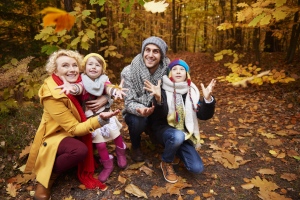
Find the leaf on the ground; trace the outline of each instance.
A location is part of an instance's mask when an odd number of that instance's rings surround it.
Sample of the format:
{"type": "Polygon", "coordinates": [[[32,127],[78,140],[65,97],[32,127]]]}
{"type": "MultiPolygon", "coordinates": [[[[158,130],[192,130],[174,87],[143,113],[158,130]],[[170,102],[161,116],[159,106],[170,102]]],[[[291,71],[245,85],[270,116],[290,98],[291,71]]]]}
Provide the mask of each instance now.
{"type": "Polygon", "coordinates": [[[135,196],[139,197],[143,197],[147,199],[148,199],[148,198],[145,192],[144,192],[139,188],[133,184],[130,184],[125,187],[125,192],[126,192],[135,196]]]}
{"type": "Polygon", "coordinates": [[[183,179],[178,178],[180,179],[178,179],[179,181],[173,184],[169,183],[166,184],[167,193],[171,194],[169,195],[175,194],[180,195],[180,190],[184,188],[191,187],[193,186],[190,184],[188,184],[182,181],[183,179]]]}
{"type": "Polygon", "coordinates": [[[300,132],[293,130],[284,129],[284,130],[277,131],[276,134],[282,136],[287,136],[300,135],[300,132]]]}
{"type": "Polygon", "coordinates": [[[251,184],[252,182],[255,186],[260,188],[260,190],[266,190],[271,191],[275,190],[279,188],[279,186],[274,183],[269,181],[265,179],[262,179],[258,176],[254,176],[256,177],[251,179],[251,184]]]}
{"type": "Polygon", "coordinates": [[[200,196],[196,196],[196,198],[195,196],[193,200],[201,200],[200,196]]]}
{"type": "Polygon", "coordinates": [[[300,156],[294,156],[292,157],[296,159],[296,160],[300,160],[300,156]]]}
{"type": "Polygon", "coordinates": [[[64,200],[75,200],[71,195],[69,196],[62,199],[64,200]]]}
{"type": "Polygon", "coordinates": [[[153,197],[157,198],[156,197],[160,198],[162,195],[167,193],[167,190],[165,188],[161,187],[159,187],[155,185],[156,186],[153,186],[150,192],[150,196],[153,197]]]}
{"type": "Polygon", "coordinates": [[[128,167],[128,169],[138,169],[146,163],[144,162],[139,162],[134,164],[133,164],[128,167]]]}
{"type": "Polygon", "coordinates": [[[277,173],[272,169],[264,168],[259,170],[258,169],[257,173],[264,174],[271,174],[272,175],[277,173]]]}
{"type": "Polygon", "coordinates": [[[83,190],[86,190],[86,186],[83,184],[81,184],[77,187],[83,190]]]}
{"type": "Polygon", "coordinates": [[[126,178],[123,177],[119,175],[118,177],[118,181],[124,184],[126,183],[126,178]]]}
{"type": "Polygon", "coordinates": [[[289,181],[292,181],[297,179],[297,175],[292,173],[283,173],[280,177],[280,178],[285,179],[289,181]]]}
{"type": "Polygon", "coordinates": [[[153,170],[149,168],[144,165],[142,167],[141,166],[139,170],[144,172],[145,173],[149,176],[152,176],[153,170]]]}
{"type": "Polygon", "coordinates": [[[32,142],[30,145],[25,147],[19,155],[19,159],[28,154],[29,154],[32,144],[32,142]]]}
{"type": "Polygon", "coordinates": [[[36,177],[34,173],[30,173],[32,174],[18,174],[18,175],[7,180],[8,183],[17,183],[19,184],[26,183],[30,180],[32,180],[32,182],[35,178],[36,177]]]}
{"type": "Polygon", "coordinates": [[[283,152],[279,153],[276,157],[277,158],[285,158],[286,154],[283,152]]]}
{"type": "Polygon", "coordinates": [[[262,190],[262,188],[259,192],[258,196],[262,199],[269,200],[292,200],[291,198],[287,198],[284,196],[274,192],[267,190],[262,190]]]}
{"type": "Polygon", "coordinates": [[[283,144],[281,140],[279,139],[264,139],[264,143],[265,142],[270,146],[279,146],[283,144]]]}
{"type": "Polygon", "coordinates": [[[221,150],[221,148],[215,144],[210,144],[210,147],[208,147],[214,150],[221,150]]]}
{"type": "Polygon", "coordinates": [[[292,149],[287,151],[287,155],[290,157],[297,156],[299,156],[299,153],[296,151],[292,149]]]}
{"type": "Polygon", "coordinates": [[[192,195],[196,193],[194,190],[187,190],[187,193],[186,194],[192,195]]]}
{"type": "Polygon", "coordinates": [[[239,167],[239,166],[244,164],[250,161],[251,160],[242,160],[244,159],[240,156],[235,156],[232,154],[228,152],[223,152],[217,151],[212,154],[213,158],[214,158],[219,162],[225,167],[226,167],[230,169],[235,169],[239,167]]]}
{"type": "Polygon", "coordinates": [[[214,196],[210,193],[202,193],[203,197],[208,198],[214,196]]]}
{"type": "Polygon", "coordinates": [[[287,125],[286,127],[287,129],[291,129],[294,128],[294,125],[287,125]]]}
{"type": "Polygon", "coordinates": [[[220,138],[215,136],[211,136],[210,138],[209,136],[209,140],[213,141],[221,139],[220,138]]]}
{"type": "Polygon", "coordinates": [[[112,193],[115,195],[117,195],[121,194],[122,191],[120,190],[116,190],[112,193]]]}
{"type": "Polygon", "coordinates": [[[272,155],[276,157],[278,154],[275,150],[269,150],[269,153],[272,155]]]}
{"type": "Polygon", "coordinates": [[[272,139],[277,137],[273,134],[271,133],[261,133],[261,135],[267,137],[267,138],[271,138],[272,139]]]}
{"type": "Polygon", "coordinates": [[[17,193],[17,189],[15,184],[9,183],[8,182],[6,189],[7,194],[8,194],[13,197],[16,197],[17,193]]]}

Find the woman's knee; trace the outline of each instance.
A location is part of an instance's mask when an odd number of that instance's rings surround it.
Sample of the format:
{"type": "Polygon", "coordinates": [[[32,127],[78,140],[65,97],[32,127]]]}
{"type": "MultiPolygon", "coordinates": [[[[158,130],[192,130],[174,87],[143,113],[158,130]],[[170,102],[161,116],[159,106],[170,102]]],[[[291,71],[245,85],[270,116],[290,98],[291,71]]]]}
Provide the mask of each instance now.
{"type": "Polygon", "coordinates": [[[204,165],[201,163],[197,163],[199,164],[195,164],[190,167],[189,171],[193,173],[198,174],[202,173],[204,169],[204,165]]]}
{"type": "Polygon", "coordinates": [[[176,144],[181,145],[185,140],[185,135],[182,131],[176,130],[175,130],[173,134],[173,139],[174,137],[173,141],[174,139],[174,144],[176,144]]]}
{"type": "Polygon", "coordinates": [[[88,149],[86,145],[82,143],[82,145],[77,146],[76,151],[76,158],[77,156],[79,160],[83,160],[87,155],[88,153],[88,149]]]}

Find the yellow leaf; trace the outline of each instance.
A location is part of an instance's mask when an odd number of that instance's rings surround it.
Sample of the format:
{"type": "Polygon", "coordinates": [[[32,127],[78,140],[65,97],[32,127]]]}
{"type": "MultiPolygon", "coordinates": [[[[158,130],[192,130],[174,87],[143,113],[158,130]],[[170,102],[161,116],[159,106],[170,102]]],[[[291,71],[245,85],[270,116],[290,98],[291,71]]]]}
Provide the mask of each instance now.
{"type": "Polygon", "coordinates": [[[257,171],[258,173],[263,174],[276,174],[276,172],[272,169],[263,168],[265,169],[261,169],[257,171]]]}
{"type": "Polygon", "coordinates": [[[278,154],[277,152],[273,150],[269,150],[269,153],[275,156],[278,154]]]}
{"type": "Polygon", "coordinates": [[[156,197],[160,198],[163,194],[167,194],[165,193],[167,192],[165,188],[156,186],[153,186],[150,192],[150,196],[152,197],[156,197]]]}
{"type": "Polygon", "coordinates": [[[148,198],[145,192],[144,192],[139,188],[133,184],[130,184],[125,187],[125,192],[126,192],[138,197],[143,197],[147,199],[148,199],[148,198]]]}
{"type": "Polygon", "coordinates": [[[116,190],[112,193],[115,195],[117,195],[121,194],[122,191],[120,190],[116,190]]]}
{"type": "Polygon", "coordinates": [[[241,186],[243,189],[247,189],[248,190],[253,188],[254,186],[254,184],[250,183],[245,183],[247,184],[242,184],[241,186]]]}
{"type": "Polygon", "coordinates": [[[8,183],[7,186],[6,190],[7,194],[8,194],[13,197],[16,197],[17,193],[16,185],[12,184],[13,183],[8,183]]]}

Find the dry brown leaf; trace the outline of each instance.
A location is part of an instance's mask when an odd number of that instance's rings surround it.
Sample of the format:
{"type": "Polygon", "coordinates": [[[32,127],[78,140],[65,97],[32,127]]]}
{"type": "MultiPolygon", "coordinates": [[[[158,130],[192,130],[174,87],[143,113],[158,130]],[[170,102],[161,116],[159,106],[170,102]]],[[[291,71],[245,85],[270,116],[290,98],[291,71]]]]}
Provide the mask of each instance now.
{"type": "Polygon", "coordinates": [[[264,174],[271,174],[272,175],[277,173],[272,169],[264,168],[259,170],[258,169],[257,173],[264,174]]]}
{"type": "Polygon", "coordinates": [[[281,136],[289,136],[296,135],[300,135],[300,132],[293,130],[284,129],[284,130],[277,131],[276,134],[280,135],[281,136]]]}
{"type": "Polygon", "coordinates": [[[201,200],[200,196],[196,196],[193,200],[201,200]]]}
{"type": "Polygon", "coordinates": [[[269,200],[292,200],[291,198],[287,198],[284,196],[274,192],[267,190],[262,190],[262,188],[259,192],[258,196],[262,199],[269,200]]]}
{"type": "Polygon", "coordinates": [[[153,186],[150,192],[150,196],[153,197],[157,198],[156,197],[160,198],[162,195],[167,193],[167,190],[164,188],[156,186],[153,186]]]}
{"type": "Polygon", "coordinates": [[[15,184],[9,183],[8,182],[6,189],[7,194],[8,194],[13,197],[16,197],[17,193],[17,189],[15,184]]]}
{"type": "Polygon", "coordinates": [[[242,184],[241,186],[243,189],[247,189],[248,190],[253,188],[254,186],[254,184],[250,183],[245,183],[247,184],[242,184]]]}
{"type": "Polygon", "coordinates": [[[196,193],[194,190],[187,190],[187,193],[186,194],[192,195],[196,193]]]}
{"type": "Polygon", "coordinates": [[[270,146],[279,146],[283,144],[281,140],[282,139],[264,139],[264,143],[265,142],[270,146]]]}
{"type": "Polygon", "coordinates": [[[28,154],[29,154],[32,144],[32,142],[30,145],[25,147],[25,149],[23,149],[21,153],[19,155],[19,159],[28,154]]]}
{"type": "Polygon", "coordinates": [[[262,179],[258,176],[254,176],[256,177],[251,179],[251,184],[252,182],[255,186],[260,188],[260,190],[266,190],[271,191],[275,190],[279,188],[280,187],[275,184],[275,183],[267,181],[266,179],[262,179]]]}
{"type": "Polygon", "coordinates": [[[30,173],[32,174],[18,174],[18,175],[7,180],[8,183],[17,183],[19,184],[26,183],[30,180],[32,180],[32,182],[35,178],[36,177],[34,173],[30,173]]]}
{"type": "Polygon", "coordinates": [[[116,190],[112,193],[115,195],[117,195],[121,194],[122,190],[116,190]]]}
{"type": "Polygon", "coordinates": [[[289,150],[288,149],[287,154],[289,157],[299,156],[299,153],[297,151],[293,150],[289,150]]]}
{"type": "Polygon", "coordinates": [[[180,194],[177,200],[183,200],[182,196],[180,194]]]}
{"type": "Polygon", "coordinates": [[[118,177],[118,181],[122,183],[123,184],[127,183],[126,182],[126,178],[123,177],[119,175],[118,177]]]}
{"type": "Polygon", "coordinates": [[[283,173],[280,177],[280,178],[285,179],[289,181],[292,181],[297,179],[297,175],[296,174],[288,173],[283,173]]]}
{"type": "Polygon", "coordinates": [[[139,170],[144,172],[145,173],[149,176],[152,176],[153,170],[143,165],[142,168],[141,166],[139,170]]]}
{"type": "Polygon", "coordinates": [[[273,134],[271,133],[261,133],[261,135],[266,137],[270,139],[270,138],[273,139],[277,137],[273,134]]]}
{"type": "Polygon", "coordinates": [[[214,196],[210,193],[202,193],[203,197],[207,198],[210,197],[214,196]]]}
{"type": "Polygon", "coordinates": [[[75,200],[71,195],[68,197],[63,198],[63,200],[75,200]]]}
{"type": "Polygon", "coordinates": [[[133,184],[130,184],[125,187],[125,192],[126,192],[135,196],[139,197],[143,197],[147,199],[148,199],[148,198],[145,192],[144,192],[139,188],[133,184]]]}
{"type": "Polygon", "coordinates": [[[86,188],[84,184],[81,184],[77,187],[83,190],[86,190],[86,188]]]}
{"type": "Polygon", "coordinates": [[[128,167],[128,169],[138,169],[146,163],[144,162],[139,162],[134,164],[133,164],[128,167]]]}

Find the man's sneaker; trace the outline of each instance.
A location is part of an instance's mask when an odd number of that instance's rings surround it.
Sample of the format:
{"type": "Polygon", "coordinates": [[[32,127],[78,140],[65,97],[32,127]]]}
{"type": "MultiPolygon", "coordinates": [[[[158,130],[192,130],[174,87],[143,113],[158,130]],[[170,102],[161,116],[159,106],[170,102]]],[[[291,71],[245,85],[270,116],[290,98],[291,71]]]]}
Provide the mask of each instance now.
{"type": "Polygon", "coordinates": [[[172,163],[167,163],[163,161],[162,161],[160,165],[164,176],[165,180],[171,183],[176,183],[178,180],[176,173],[175,173],[173,168],[172,163]]]}
{"type": "Polygon", "coordinates": [[[178,165],[180,162],[180,158],[176,156],[175,157],[172,163],[170,164],[174,165],[178,165]]]}

